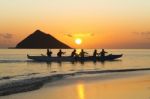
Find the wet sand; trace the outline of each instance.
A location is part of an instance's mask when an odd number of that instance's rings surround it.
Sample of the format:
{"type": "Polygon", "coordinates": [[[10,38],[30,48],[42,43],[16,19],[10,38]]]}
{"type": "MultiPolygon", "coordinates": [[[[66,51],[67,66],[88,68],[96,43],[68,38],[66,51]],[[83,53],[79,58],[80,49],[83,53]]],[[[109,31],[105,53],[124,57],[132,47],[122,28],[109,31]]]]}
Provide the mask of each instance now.
{"type": "Polygon", "coordinates": [[[62,80],[60,80],[50,83],[48,83],[41,88],[41,89],[34,91],[26,92],[12,95],[0,97],[0,99],[150,99],[150,71],[138,71],[134,72],[129,72],[105,74],[97,75],[99,74],[93,75],[88,75],[84,76],[67,78],[62,80]]]}

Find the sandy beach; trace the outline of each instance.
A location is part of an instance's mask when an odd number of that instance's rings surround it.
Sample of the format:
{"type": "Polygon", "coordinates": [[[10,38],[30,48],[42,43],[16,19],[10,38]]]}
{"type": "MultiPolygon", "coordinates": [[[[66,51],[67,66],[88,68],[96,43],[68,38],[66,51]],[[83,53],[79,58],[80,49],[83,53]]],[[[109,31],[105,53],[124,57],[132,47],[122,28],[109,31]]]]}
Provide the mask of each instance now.
{"type": "Polygon", "coordinates": [[[98,74],[93,75],[89,75],[77,77],[68,78],[45,84],[41,89],[34,91],[26,92],[12,95],[1,97],[0,98],[5,99],[134,99],[149,99],[150,97],[149,92],[150,94],[150,79],[149,81],[150,76],[150,72],[148,71],[139,71],[135,72],[130,72],[112,73],[102,74],[98,75],[98,74]]]}

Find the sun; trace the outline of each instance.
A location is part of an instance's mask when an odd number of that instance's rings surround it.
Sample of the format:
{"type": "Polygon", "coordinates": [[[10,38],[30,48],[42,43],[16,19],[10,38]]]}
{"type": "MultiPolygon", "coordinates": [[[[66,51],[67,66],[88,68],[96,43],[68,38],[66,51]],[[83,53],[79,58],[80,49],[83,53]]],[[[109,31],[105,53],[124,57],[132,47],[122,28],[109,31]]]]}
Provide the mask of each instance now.
{"type": "Polygon", "coordinates": [[[75,41],[76,44],[79,45],[82,43],[82,39],[80,38],[76,38],[75,41]]]}

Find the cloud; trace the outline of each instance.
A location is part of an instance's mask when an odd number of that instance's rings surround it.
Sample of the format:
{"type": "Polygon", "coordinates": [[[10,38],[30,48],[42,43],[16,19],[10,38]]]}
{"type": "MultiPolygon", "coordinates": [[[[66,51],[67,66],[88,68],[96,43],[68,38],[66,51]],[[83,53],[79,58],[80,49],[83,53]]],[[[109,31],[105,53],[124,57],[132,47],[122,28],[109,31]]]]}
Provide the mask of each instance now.
{"type": "Polygon", "coordinates": [[[66,34],[67,36],[72,38],[73,36],[74,35],[68,34],[66,34]]]}
{"type": "Polygon", "coordinates": [[[150,36],[150,32],[141,32],[141,35],[146,36],[150,36]]]}
{"type": "Polygon", "coordinates": [[[89,35],[93,36],[96,34],[92,33],[89,35]]]}
{"type": "Polygon", "coordinates": [[[71,34],[64,34],[67,36],[72,38],[75,37],[90,37],[94,36],[94,33],[79,33],[73,34],[69,33],[71,34]]]}
{"type": "Polygon", "coordinates": [[[148,39],[149,41],[150,37],[150,31],[146,31],[148,32],[133,32],[135,35],[140,36],[145,39],[148,39]]]}
{"type": "Polygon", "coordinates": [[[13,38],[13,35],[10,33],[3,33],[5,34],[0,34],[0,37],[4,39],[9,39],[13,38]]]}

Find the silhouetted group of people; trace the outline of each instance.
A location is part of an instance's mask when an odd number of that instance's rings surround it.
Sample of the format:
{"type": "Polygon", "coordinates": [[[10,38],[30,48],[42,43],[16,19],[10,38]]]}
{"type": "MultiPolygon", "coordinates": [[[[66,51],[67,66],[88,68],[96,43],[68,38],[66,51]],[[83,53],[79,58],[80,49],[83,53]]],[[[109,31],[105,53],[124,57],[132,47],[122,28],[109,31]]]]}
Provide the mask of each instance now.
{"type": "Polygon", "coordinates": [[[75,48],[71,54],[71,57],[84,57],[86,53],[87,54],[89,53],[86,52],[82,49],[80,53],[78,54],[77,55],[76,50],[75,48]]]}
{"type": "MultiPolygon", "coordinates": [[[[76,49],[74,49],[71,54],[71,57],[85,57],[85,55],[89,53],[85,52],[82,48],[80,53],[78,53],[80,54],[76,53],[76,49]]],[[[107,52],[103,49],[99,52],[101,53],[98,53],[96,49],[95,49],[93,53],[93,56],[91,57],[95,57],[99,56],[104,57],[107,52]]],[[[63,57],[61,56],[67,52],[64,52],[60,49],[57,54],[57,57],[63,57]]],[[[47,56],[50,57],[52,56],[52,51],[49,49],[47,49],[47,56]]]]}
{"type": "Polygon", "coordinates": [[[99,56],[104,57],[107,52],[103,49],[102,50],[99,54],[96,49],[95,49],[93,53],[93,57],[99,56]]]}

